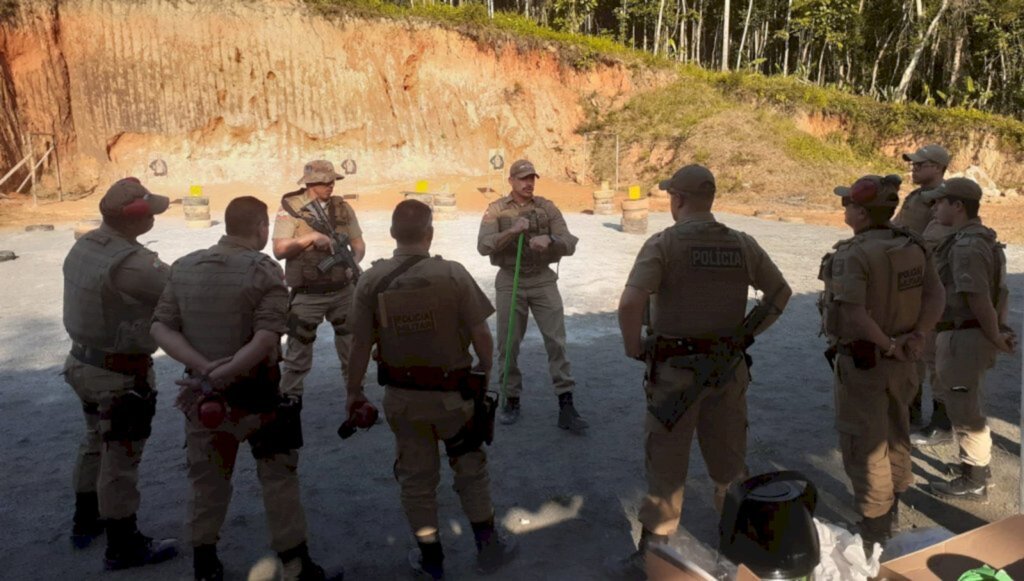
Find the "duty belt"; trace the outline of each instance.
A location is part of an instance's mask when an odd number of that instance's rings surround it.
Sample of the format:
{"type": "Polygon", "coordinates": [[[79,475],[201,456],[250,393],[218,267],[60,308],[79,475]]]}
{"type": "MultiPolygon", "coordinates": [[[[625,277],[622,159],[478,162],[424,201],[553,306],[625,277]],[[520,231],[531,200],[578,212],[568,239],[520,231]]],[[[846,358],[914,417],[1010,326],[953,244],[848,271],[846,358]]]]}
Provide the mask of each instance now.
{"type": "Polygon", "coordinates": [[[327,294],[341,290],[348,286],[349,286],[350,281],[345,281],[343,282],[333,282],[327,283],[306,285],[299,287],[295,287],[291,290],[293,294],[327,294]]]}
{"type": "Polygon", "coordinates": [[[112,353],[86,346],[76,342],[71,347],[71,355],[80,362],[114,372],[129,375],[146,375],[152,366],[152,357],[147,354],[132,354],[112,353]]]}
{"type": "Polygon", "coordinates": [[[940,321],[936,326],[936,332],[942,332],[947,331],[980,328],[980,321],[976,319],[970,319],[958,322],[952,321],[940,321]]]}
{"type": "Polygon", "coordinates": [[[664,361],[671,357],[704,354],[710,354],[723,345],[723,341],[716,339],[682,338],[657,337],[654,342],[654,349],[653,356],[656,361],[664,361]]]}
{"type": "Polygon", "coordinates": [[[448,392],[460,391],[470,373],[470,368],[465,368],[448,371],[439,368],[429,367],[392,367],[382,363],[378,367],[378,382],[387,386],[410,390],[448,392]]]}

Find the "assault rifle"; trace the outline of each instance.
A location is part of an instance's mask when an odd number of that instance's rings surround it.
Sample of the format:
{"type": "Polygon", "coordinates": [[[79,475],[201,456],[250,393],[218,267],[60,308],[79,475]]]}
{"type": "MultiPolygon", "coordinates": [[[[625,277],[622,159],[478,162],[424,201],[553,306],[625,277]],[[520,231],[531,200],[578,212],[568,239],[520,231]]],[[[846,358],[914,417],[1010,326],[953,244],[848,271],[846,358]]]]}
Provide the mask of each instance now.
{"type": "Polygon", "coordinates": [[[352,271],[352,283],[357,282],[362,271],[355,260],[350,244],[350,238],[346,235],[335,232],[322,205],[314,199],[303,208],[309,210],[315,218],[306,220],[309,225],[317,231],[331,239],[331,255],[325,258],[317,264],[317,270],[322,274],[326,273],[336,266],[343,265],[352,271]]]}

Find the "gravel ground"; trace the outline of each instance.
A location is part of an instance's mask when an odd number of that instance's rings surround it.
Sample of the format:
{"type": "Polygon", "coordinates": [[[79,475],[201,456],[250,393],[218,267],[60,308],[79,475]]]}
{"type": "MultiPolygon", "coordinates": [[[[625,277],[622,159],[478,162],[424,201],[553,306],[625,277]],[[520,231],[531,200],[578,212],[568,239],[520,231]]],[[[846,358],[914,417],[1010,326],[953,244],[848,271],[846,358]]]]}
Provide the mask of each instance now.
{"type": "MultiPolygon", "coordinates": [[[[629,268],[645,237],[620,233],[617,216],[567,215],[570,228],[581,240],[577,254],[563,261],[560,286],[566,306],[569,352],[577,382],[577,406],[592,425],[589,435],[577,437],[556,428],[557,404],[550,387],[542,341],[531,321],[520,358],[525,377],[522,421],[513,427],[500,426],[490,453],[492,488],[500,519],[520,536],[520,559],[492,579],[591,579],[599,576],[604,559],[631,551],[637,530],[636,511],[644,490],[642,439],[642,365],[623,357],[614,311],[629,268]]],[[[0,403],[2,485],[0,571],[9,579],[191,579],[190,554],[160,565],[121,573],[102,573],[102,541],[85,551],[73,552],[68,541],[72,512],[71,469],[83,424],[77,399],[59,375],[70,343],[61,325],[61,263],[73,242],[70,224],[49,232],[0,232],[0,249],[14,250],[21,258],[0,264],[0,403]]],[[[783,468],[803,471],[817,484],[821,497],[818,516],[846,523],[856,519],[833,428],[831,376],[823,357],[815,304],[819,258],[848,231],[721,214],[720,219],[755,236],[777,262],[796,292],[785,315],[752,347],[754,380],[750,390],[749,466],[754,473],[783,468]]],[[[392,579],[406,576],[405,556],[411,541],[391,473],[394,440],[383,425],[343,442],[334,433],[343,415],[343,387],[327,324],[320,328],[313,372],[307,377],[304,419],[306,440],[300,468],[313,556],[328,568],[344,564],[350,579],[392,579]]],[[[914,488],[906,497],[900,525],[904,528],[940,525],[958,533],[1017,511],[1021,360],[1003,356],[988,378],[988,407],[995,445],[993,464],[996,482],[988,505],[946,503],[914,488]]],[[[174,380],[182,368],[159,352],[155,363],[162,396],[141,468],[142,504],[138,518],[147,534],[184,537],[187,493],[182,416],[171,407],[174,380]]],[[[269,547],[253,460],[243,452],[235,476],[235,493],[219,547],[229,574],[239,579],[269,547]]],[[[711,504],[711,484],[695,449],[681,531],[674,542],[698,561],[714,568],[717,518],[711,504]]],[[[459,220],[437,223],[433,252],[463,263],[492,297],[495,268],[475,252],[478,214],[462,214],[459,220]]],[[[445,467],[439,497],[450,579],[472,578],[473,543],[445,467]]],[[[141,239],[169,262],[194,249],[214,243],[223,229],[189,230],[179,218],[166,218],[141,239]]],[[[360,212],[370,259],[390,255],[389,212],[360,212]]],[[[954,446],[914,453],[918,482],[938,477],[945,463],[957,460],[954,446]]],[[[1024,247],[1008,248],[1014,328],[1021,329],[1024,247]]],[[[671,224],[668,214],[651,214],[651,233],[671,224]]],[[[367,393],[379,403],[383,390],[374,384],[367,393]]]]}

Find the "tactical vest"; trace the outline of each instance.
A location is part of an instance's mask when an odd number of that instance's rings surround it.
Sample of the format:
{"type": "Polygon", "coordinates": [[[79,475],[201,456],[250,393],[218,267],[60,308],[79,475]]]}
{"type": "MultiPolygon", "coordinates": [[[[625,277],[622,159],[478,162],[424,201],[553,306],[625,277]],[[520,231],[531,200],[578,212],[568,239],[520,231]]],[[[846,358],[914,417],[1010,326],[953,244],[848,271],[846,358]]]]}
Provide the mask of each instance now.
{"type": "Polygon", "coordinates": [[[974,240],[982,239],[992,254],[993,270],[990,281],[991,300],[998,314],[1008,299],[1005,249],[1005,245],[998,242],[995,231],[979,224],[976,226],[972,225],[949,236],[936,248],[936,261],[940,279],[947,293],[946,308],[941,320],[957,322],[961,320],[974,317],[963,298],[957,296],[950,255],[954,246],[970,246],[974,240]]]}
{"type": "Polygon", "coordinates": [[[447,371],[469,367],[473,361],[467,350],[469,339],[460,320],[456,291],[448,268],[443,268],[436,261],[441,260],[435,257],[411,268],[379,295],[377,313],[380,358],[383,363],[395,368],[430,367],[447,371]]]}
{"type": "MultiPolygon", "coordinates": [[[[507,206],[498,215],[499,232],[508,231],[519,217],[525,217],[530,222],[524,241],[521,266],[521,273],[526,274],[542,269],[546,265],[560,261],[560,257],[551,246],[546,251],[536,251],[529,248],[529,241],[532,237],[551,234],[550,222],[551,217],[541,204],[535,202],[532,206],[526,207],[507,206]]],[[[491,264],[501,267],[514,268],[516,263],[517,244],[514,242],[490,256],[491,264]]]]}
{"type": "MultiPolygon", "coordinates": [[[[318,272],[317,265],[331,254],[329,250],[320,250],[313,245],[304,250],[296,257],[286,260],[285,271],[287,285],[292,288],[317,287],[325,290],[335,287],[339,289],[344,288],[349,282],[344,264],[338,264],[325,273],[318,272]]],[[[306,194],[306,188],[283,195],[281,203],[283,208],[298,222],[294,237],[300,237],[315,231],[303,218],[315,219],[312,211],[302,209],[310,201],[306,194]]],[[[339,196],[331,196],[325,209],[334,231],[341,234],[348,234],[349,216],[346,202],[339,196]]]]}
{"type": "Polygon", "coordinates": [[[83,236],[72,248],[64,262],[64,295],[63,318],[65,327],[72,340],[85,346],[113,353],[132,354],[152,354],[158,347],[149,332],[154,307],[143,304],[113,287],[112,274],[123,261],[144,247],[118,236],[113,236],[100,230],[95,230],[83,236]]]}
{"type": "Polygon", "coordinates": [[[832,339],[859,339],[848,334],[846,323],[839,315],[839,306],[834,297],[833,264],[837,253],[856,253],[867,266],[868,272],[865,307],[869,315],[888,336],[897,336],[912,331],[917,322],[921,309],[927,256],[923,240],[913,234],[907,229],[891,227],[885,229],[889,237],[859,236],[836,245],[837,252],[825,256],[818,277],[825,282],[825,291],[819,306],[823,309],[823,330],[832,339]]]}
{"type": "Polygon", "coordinates": [[[231,356],[252,339],[253,333],[253,313],[261,297],[256,295],[253,275],[263,255],[256,251],[222,253],[200,250],[181,258],[174,266],[170,283],[177,299],[182,319],[182,333],[191,345],[209,361],[231,356]]]}
{"type": "Polygon", "coordinates": [[[740,234],[717,222],[698,222],[674,225],[663,233],[663,244],[667,244],[665,255],[671,257],[659,289],[651,298],[651,319],[653,332],[658,335],[678,338],[699,337],[717,337],[734,335],[741,326],[746,312],[748,289],[752,281],[746,251],[740,234]]]}

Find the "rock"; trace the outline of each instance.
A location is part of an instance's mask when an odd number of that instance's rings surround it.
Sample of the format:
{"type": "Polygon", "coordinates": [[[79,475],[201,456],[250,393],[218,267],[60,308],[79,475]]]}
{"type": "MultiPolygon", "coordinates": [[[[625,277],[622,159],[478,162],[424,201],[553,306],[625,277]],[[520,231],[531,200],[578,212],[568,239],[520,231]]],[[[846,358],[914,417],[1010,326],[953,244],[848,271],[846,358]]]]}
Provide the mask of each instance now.
{"type": "Polygon", "coordinates": [[[999,190],[998,186],[982,167],[971,165],[963,172],[964,176],[978,183],[983,189],[994,190],[999,190]]]}
{"type": "Polygon", "coordinates": [[[34,224],[25,227],[25,232],[40,231],[54,231],[54,226],[50,224],[34,224]]]}
{"type": "Polygon", "coordinates": [[[773,212],[765,210],[755,210],[753,214],[754,217],[758,217],[764,219],[774,219],[778,216],[773,212]]]}
{"type": "Polygon", "coordinates": [[[4,250],[0,252],[0,262],[2,262],[16,259],[18,256],[12,251],[4,250]]]}
{"type": "Polygon", "coordinates": [[[791,216],[784,216],[779,218],[780,222],[790,223],[801,224],[805,223],[805,219],[801,217],[791,216]]]}
{"type": "Polygon", "coordinates": [[[1017,189],[1013,188],[1009,188],[1011,189],[1004,190],[1003,193],[1004,196],[1010,198],[1014,198],[1019,197],[1019,193],[1017,189]]]}

